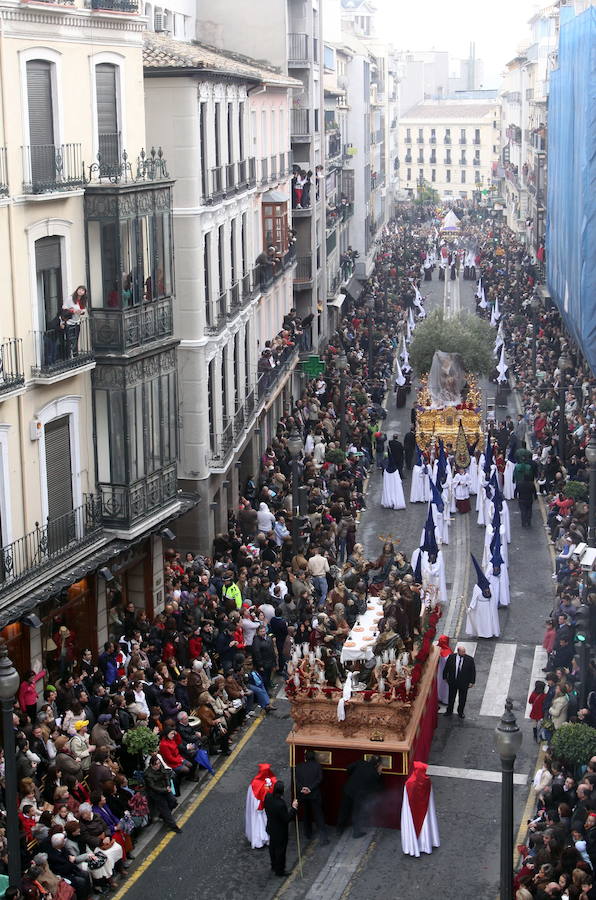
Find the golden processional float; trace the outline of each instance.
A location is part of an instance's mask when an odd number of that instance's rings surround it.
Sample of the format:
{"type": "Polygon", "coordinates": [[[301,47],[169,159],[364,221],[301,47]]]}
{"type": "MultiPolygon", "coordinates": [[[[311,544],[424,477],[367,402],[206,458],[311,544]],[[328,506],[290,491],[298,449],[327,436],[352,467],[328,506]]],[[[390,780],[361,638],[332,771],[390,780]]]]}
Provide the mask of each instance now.
{"type": "Polygon", "coordinates": [[[416,438],[419,448],[430,450],[439,439],[453,446],[457,465],[467,467],[470,461],[468,447],[476,443],[477,449],[483,449],[482,422],[482,401],[481,392],[475,377],[465,372],[460,354],[435,351],[430,372],[420,377],[420,388],[417,395],[416,410],[416,438]]]}

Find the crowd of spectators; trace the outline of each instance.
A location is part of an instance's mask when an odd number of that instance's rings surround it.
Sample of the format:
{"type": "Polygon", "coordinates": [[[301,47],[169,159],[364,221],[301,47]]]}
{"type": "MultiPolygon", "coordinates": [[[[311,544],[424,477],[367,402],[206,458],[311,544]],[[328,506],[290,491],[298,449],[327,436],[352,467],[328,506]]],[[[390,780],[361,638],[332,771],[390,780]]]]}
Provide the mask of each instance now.
{"type": "Polygon", "coordinates": [[[541,762],[534,779],[536,806],[524,844],[520,848],[520,864],[514,880],[516,900],[544,900],[555,897],[567,900],[589,900],[596,896],[596,757],[573,760],[561,750],[555,734],[570,725],[596,726],[596,673],[588,655],[579,656],[577,638],[592,643],[596,637],[596,572],[583,572],[575,549],[588,539],[587,485],[590,474],[585,452],[594,423],[596,384],[576,345],[567,337],[558,311],[538,296],[536,263],[508,228],[494,226],[477,233],[480,270],[488,308],[477,312],[490,317],[496,297],[501,311],[500,329],[505,343],[511,385],[516,389],[522,411],[515,424],[510,419],[503,429],[510,434],[503,448],[527,444],[532,453],[529,462],[538,490],[544,495],[547,511],[547,537],[553,545],[555,559],[554,596],[548,604],[544,646],[547,656],[543,675],[528,698],[535,739],[541,746],[541,762]]]}
{"type": "MultiPolygon", "coordinates": [[[[216,536],[211,557],[168,550],[165,560],[166,599],[163,611],[150,622],[145,611],[125,602],[117,585],[110,589],[109,639],[96,659],[89,648],[66,658],[54,685],[42,671],[24,673],[14,714],[23,879],[22,892],[28,897],[86,898],[114,890],[125,876],[140,831],[157,818],[178,832],[173,813],[183,780],[198,779],[217,754],[229,754],[237,728],[260,708],[269,713],[276,672],[283,677],[295,641],[325,646],[331,664],[357,615],[369,578],[397,571],[404,561],[389,546],[370,564],[356,541],[356,521],[364,503],[364,484],[374,451],[374,438],[397,346],[407,318],[408,277],[416,276],[421,248],[407,221],[395,223],[379,241],[376,271],[325,352],[325,371],[306,385],[294,408],[280,419],[274,440],[262,455],[260,470],[248,479],[239,508],[230,512],[228,533],[216,536]],[[292,466],[288,438],[297,429],[303,445],[297,474],[307,496],[299,546],[292,544],[292,466]],[[346,352],[345,449],[340,448],[340,376],[336,359],[346,352]],[[46,676],[42,699],[36,683],[46,676]]],[[[277,338],[264,348],[258,370],[268,377],[302,341],[305,324],[291,309],[277,338]]],[[[0,854],[5,872],[7,864],[6,838],[1,836],[0,854]]]]}

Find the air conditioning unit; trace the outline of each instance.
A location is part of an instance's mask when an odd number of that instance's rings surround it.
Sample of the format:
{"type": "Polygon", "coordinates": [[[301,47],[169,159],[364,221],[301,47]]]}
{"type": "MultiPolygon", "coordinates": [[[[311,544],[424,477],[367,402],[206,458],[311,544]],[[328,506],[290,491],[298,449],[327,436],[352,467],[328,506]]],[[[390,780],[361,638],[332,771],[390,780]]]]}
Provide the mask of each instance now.
{"type": "Polygon", "coordinates": [[[166,16],[161,12],[154,12],[154,32],[166,32],[166,16]]]}

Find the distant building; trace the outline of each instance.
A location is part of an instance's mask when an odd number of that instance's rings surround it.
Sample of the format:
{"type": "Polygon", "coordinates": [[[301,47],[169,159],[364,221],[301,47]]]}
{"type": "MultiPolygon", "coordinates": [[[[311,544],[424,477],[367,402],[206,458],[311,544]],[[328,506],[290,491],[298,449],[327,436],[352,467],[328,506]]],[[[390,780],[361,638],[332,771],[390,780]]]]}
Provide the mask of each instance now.
{"type": "Polygon", "coordinates": [[[492,182],[493,163],[497,160],[499,133],[499,108],[497,102],[483,102],[447,100],[442,102],[426,101],[419,103],[402,116],[399,122],[401,186],[414,198],[422,179],[430,184],[442,198],[472,199],[475,192],[489,188],[492,182]]]}

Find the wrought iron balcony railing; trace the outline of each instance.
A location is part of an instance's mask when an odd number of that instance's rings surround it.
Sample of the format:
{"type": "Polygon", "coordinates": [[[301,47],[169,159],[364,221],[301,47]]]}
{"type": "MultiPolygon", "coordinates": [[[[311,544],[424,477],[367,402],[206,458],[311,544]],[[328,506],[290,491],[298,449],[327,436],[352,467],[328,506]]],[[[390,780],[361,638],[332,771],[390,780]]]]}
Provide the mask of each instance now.
{"type": "Polygon", "coordinates": [[[173,333],[172,299],[167,297],[144,302],[142,305],[122,310],[116,309],[94,309],[91,324],[93,349],[96,355],[125,353],[138,347],[171,337],[173,333]]]}
{"type": "Polygon", "coordinates": [[[108,142],[108,138],[115,139],[115,135],[105,135],[106,144],[102,155],[100,142],[100,149],[94,162],[87,166],[83,164],[84,184],[106,184],[110,185],[124,183],[152,182],[170,179],[162,149],[153,147],[148,153],[142,148],[135,160],[131,158],[126,150],[121,150],[119,156],[115,155],[113,140],[108,142]]]}
{"type": "Polygon", "coordinates": [[[0,548],[0,593],[9,589],[25,579],[29,579],[64,557],[71,558],[74,552],[100,537],[102,530],[101,504],[98,498],[93,496],[86,496],[83,504],[64,515],[47,521],[43,526],[36,522],[35,529],[12,543],[0,548]]]}
{"type": "Polygon", "coordinates": [[[310,60],[309,45],[309,39],[307,34],[291,33],[288,36],[288,63],[290,66],[306,62],[310,60]]]}
{"type": "Polygon", "coordinates": [[[83,168],[80,143],[56,145],[27,145],[22,147],[23,177],[23,192],[27,194],[49,193],[72,190],[82,186],[83,182],[83,168]]]}
{"type": "Polygon", "coordinates": [[[80,320],[79,325],[70,325],[57,317],[64,327],[59,326],[42,331],[33,332],[34,363],[32,367],[32,376],[36,378],[51,378],[62,373],[66,373],[87,365],[95,359],[90,338],[89,320],[86,316],[80,320]]]}
{"type": "Polygon", "coordinates": [[[100,483],[99,488],[102,521],[106,528],[128,528],[149,515],[173,502],[177,495],[177,465],[173,463],[129,485],[100,483]]]}
{"type": "Polygon", "coordinates": [[[24,384],[24,371],[22,357],[22,340],[18,338],[13,338],[0,343],[0,401],[4,395],[24,384]]]}

